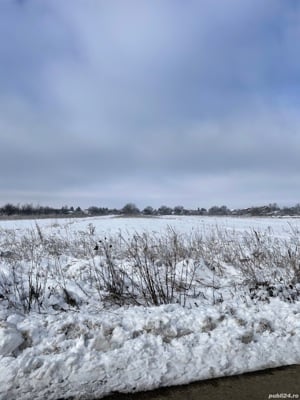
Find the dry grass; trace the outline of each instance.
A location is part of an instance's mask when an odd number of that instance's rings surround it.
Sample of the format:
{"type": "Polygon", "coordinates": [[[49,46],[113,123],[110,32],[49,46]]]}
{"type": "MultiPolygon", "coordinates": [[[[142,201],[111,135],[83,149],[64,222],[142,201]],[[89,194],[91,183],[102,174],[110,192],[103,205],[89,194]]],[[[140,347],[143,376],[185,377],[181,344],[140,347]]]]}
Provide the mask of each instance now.
{"type": "Polygon", "coordinates": [[[75,285],[78,293],[88,301],[95,301],[95,296],[104,305],[118,305],[133,304],[146,306],[173,303],[178,303],[184,306],[196,305],[204,301],[216,303],[226,301],[226,297],[238,295],[248,301],[268,301],[272,297],[279,297],[285,301],[296,301],[300,296],[300,242],[298,232],[292,229],[288,240],[280,240],[268,232],[248,231],[241,236],[237,233],[221,230],[216,227],[205,234],[193,231],[189,234],[181,234],[170,227],[160,235],[147,232],[128,235],[120,234],[110,237],[98,237],[94,226],[90,223],[86,230],[75,232],[65,228],[61,235],[51,235],[36,223],[36,228],[19,235],[16,231],[8,229],[0,231],[1,250],[0,255],[0,299],[6,306],[21,309],[26,313],[34,309],[40,311],[49,307],[50,299],[60,296],[69,307],[79,307],[80,299],[69,289],[75,285]],[[84,268],[75,275],[70,273],[69,258],[79,262],[84,262],[84,268]],[[240,277],[239,281],[226,281],[229,268],[240,277]],[[205,273],[210,279],[204,279],[205,273]]]}

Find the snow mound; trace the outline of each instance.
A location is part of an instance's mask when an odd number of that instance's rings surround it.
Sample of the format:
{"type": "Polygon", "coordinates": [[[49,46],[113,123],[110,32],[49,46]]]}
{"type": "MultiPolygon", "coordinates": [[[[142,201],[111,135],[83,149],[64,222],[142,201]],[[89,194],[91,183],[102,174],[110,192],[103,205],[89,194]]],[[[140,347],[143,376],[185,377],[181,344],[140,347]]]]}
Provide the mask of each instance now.
{"type": "Polygon", "coordinates": [[[10,355],[18,349],[20,345],[24,342],[24,339],[21,333],[16,327],[15,325],[7,322],[0,321],[0,356],[6,356],[10,355]]]}
{"type": "Polygon", "coordinates": [[[102,310],[98,312],[87,310],[61,312],[54,315],[32,314],[14,319],[18,325],[1,322],[0,391],[0,400],[12,400],[18,398],[23,400],[36,399],[56,400],[60,398],[87,399],[98,399],[113,392],[132,392],[152,389],[164,386],[183,384],[198,380],[231,375],[278,366],[300,363],[300,302],[289,304],[273,298],[268,304],[262,303],[255,305],[220,304],[192,309],[184,308],[178,305],[168,305],[156,307],[125,307],[114,310],[102,310]]]}

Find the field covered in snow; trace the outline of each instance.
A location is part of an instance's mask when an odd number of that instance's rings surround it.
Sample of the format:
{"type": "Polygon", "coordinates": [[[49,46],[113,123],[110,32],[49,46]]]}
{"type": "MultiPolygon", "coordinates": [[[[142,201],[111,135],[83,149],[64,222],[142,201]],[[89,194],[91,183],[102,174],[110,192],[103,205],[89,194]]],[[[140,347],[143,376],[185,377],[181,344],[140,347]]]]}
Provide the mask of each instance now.
{"type": "Polygon", "coordinates": [[[300,364],[300,218],[248,218],[180,217],[130,218],[110,216],[76,219],[0,221],[0,399],[98,399],[113,392],[133,392],[290,364],[300,364]]]}

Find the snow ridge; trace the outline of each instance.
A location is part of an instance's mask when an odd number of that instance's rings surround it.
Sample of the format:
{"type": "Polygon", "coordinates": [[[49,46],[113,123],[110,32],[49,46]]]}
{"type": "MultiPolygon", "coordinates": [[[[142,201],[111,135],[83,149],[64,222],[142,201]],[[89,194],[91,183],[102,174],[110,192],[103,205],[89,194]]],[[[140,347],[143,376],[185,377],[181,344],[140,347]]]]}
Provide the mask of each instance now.
{"type": "Polygon", "coordinates": [[[274,298],[268,304],[264,303],[249,306],[232,304],[201,307],[194,309],[187,309],[177,305],[166,305],[158,307],[123,307],[113,311],[102,311],[91,313],[90,309],[52,315],[33,314],[29,315],[12,314],[0,327],[0,400],[12,400],[17,398],[28,399],[46,399],[53,400],[61,398],[87,399],[100,398],[112,392],[130,392],[153,389],[158,387],[189,383],[198,380],[241,373],[300,362],[300,302],[288,304],[274,298]]]}

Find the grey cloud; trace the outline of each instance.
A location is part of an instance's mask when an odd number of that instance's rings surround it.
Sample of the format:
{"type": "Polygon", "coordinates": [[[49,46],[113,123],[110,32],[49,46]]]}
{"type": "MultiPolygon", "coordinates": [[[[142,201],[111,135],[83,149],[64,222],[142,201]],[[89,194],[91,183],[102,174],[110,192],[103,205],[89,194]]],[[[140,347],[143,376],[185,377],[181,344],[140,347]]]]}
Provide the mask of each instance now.
{"type": "Polygon", "coordinates": [[[122,203],[125,199],[160,203],[185,201],[192,206],[200,197],[222,202],[246,202],[245,192],[252,198],[276,200],[282,195],[277,186],[285,184],[286,200],[296,196],[293,185],[299,172],[299,119],[296,112],[300,102],[296,88],[299,77],[299,32],[300,7],[290,0],[244,1],[233,0],[217,1],[121,1],[111,2],[88,0],[43,1],[29,0],[20,4],[4,0],[0,5],[0,82],[2,89],[0,96],[0,160],[2,197],[18,200],[32,195],[32,200],[52,198],[49,193],[55,192],[60,200],[76,194],[85,204],[96,199],[122,203]],[[268,179],[276,173],[277,181],[268,179]]]}

